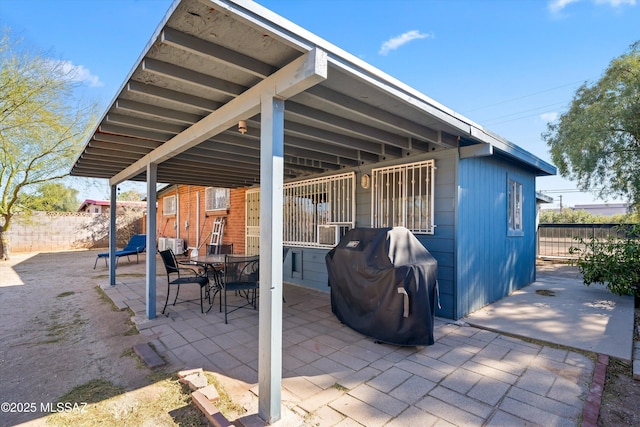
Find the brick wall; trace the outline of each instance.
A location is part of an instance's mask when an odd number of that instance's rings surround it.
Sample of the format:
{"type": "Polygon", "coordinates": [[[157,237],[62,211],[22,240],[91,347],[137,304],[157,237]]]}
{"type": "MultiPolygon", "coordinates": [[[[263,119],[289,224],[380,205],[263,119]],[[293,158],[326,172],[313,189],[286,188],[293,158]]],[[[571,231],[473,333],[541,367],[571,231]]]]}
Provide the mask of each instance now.
{"type": "Polygon", "coordinates": [[[230,189],[230,208],[226,211],[205,211],[205,186],[179,185],[166,190],[158,196],[157,223],[157,237],[182,238],[185,242],[185,248],[195,247],[198,235],[200,236],[199,243],[202,251],[210,241],[214,223],[216,217],[222,216],[226,217],[226,221],[222,243],[227,244],[233,243],[235,253],[244,253],[245,245],[245,196],[246,188],[230,189]],[[163,215],[163,198],[177,194],[177,215],[163,215]],[[198,222],[198,211],[199,213],[199,225],[198,222]]]}

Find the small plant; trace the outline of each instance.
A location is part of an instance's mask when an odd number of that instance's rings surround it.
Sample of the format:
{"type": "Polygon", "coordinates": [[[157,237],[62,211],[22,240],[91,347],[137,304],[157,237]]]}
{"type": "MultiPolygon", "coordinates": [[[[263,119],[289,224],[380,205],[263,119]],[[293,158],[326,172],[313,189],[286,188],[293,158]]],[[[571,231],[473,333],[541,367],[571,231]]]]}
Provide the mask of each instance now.
{"type": "Polygon", "coordinates": [[[68,292],[63,292],[57,295],[56,294],[56,298],[62,298],[68,296],[74,295],[76,293],[72,291],[66,291],[68,292]]]}
{"type": "Polygon", "coordinates": [[[337,389],[339,391],[343,392],[347,392],[348,390],[349,389],[345,387],[338,383],[335,383],[333,386],[333,388],[337,389]]]}
{"type": "Polygon", "coordinates": [[[570,247],[569,254],[579,256],[570,263],[578,267],[583,276],[583,281],[587,286],[593,283],[603,283],[610,292],[620,295],[630,294],[640,298],[640,225],[618,226],[619,237],[610,236],[604,239],[593,237],[589,239],[576,238],[581,247],[570,247]]]}

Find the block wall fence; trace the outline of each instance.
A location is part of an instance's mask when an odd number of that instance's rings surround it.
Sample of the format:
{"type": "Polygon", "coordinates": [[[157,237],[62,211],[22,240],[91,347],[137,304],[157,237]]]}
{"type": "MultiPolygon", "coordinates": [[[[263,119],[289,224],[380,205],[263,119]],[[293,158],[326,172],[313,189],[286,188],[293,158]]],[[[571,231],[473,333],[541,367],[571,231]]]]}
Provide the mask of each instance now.
{"type": "MultiPolygon", "coordinates": [[[[9,253],[59,251],[79,249],[108,248],[109,215],[78,212],[34,212],[28,215],[19,215],[14,218],[7,235],[9,242],[9,253]]],[[[142,226],[142,211],[130,211],[120,215],[116,218],[117,232],[117,248],[123,248],[133,234],[144,233],[142,226]]]]}

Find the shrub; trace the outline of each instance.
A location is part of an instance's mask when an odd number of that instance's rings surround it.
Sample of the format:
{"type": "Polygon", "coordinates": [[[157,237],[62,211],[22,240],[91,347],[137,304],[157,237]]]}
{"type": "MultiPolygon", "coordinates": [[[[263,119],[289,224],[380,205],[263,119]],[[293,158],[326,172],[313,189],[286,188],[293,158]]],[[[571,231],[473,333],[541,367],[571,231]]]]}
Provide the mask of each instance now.
{"type": "Polygon", "coordinates": [[[618,226],[619,231],[623,231],[622,237],[611,236],[604,238],[593,237],[589,239],[576,238],[581,247],[571,247],[568,253],[579,256],[570,262],[577,265],[583,276],[584,283],[588,286],[593,283],[600,283],[605,285],[610,292],[620,295],[628,294],[640,297],[640,224],[618,226]]]}

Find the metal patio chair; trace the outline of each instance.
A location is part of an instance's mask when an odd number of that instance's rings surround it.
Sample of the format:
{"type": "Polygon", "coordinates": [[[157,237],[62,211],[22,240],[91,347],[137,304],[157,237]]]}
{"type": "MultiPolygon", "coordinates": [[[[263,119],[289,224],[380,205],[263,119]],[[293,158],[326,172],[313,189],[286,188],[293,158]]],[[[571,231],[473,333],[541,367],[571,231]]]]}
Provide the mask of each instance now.
{"type": "Polygon", "coordinates": [[[222,286],[223,288],[222,292],[224,301],[225,323],[228,323],[228,314],[233,312],[241,308],[251,308],[256,309],[257,291],[259,287],[259,256],[226,255],[225,260],[222,286]],[[228,305],[228,292],[237,292],[240,301],[235,305],[228,305]],[[229,310],[230,306],[233,309],[229,310]]]}
{"type": "MultiPolygon", "coordinates": [[[[167,290],[167,297],[162,312],[164,314],[168,303],[170,291],[172,286],[176,286],[176,294],[173,303],[174,307],[178,299],[179,291],[181,285],[190,284],[197,284],[200,288],[200,303],[201,313],[204,313],[203,304],[203,300],[205,297],[209,298],[209,277],[200,275],[194,268],[185,267],[179,265],[172,250],[159,251],[166,269],[168,285],[167,290]]],[[[195,300],[185,300],[184,302],[195,300]]]]}

